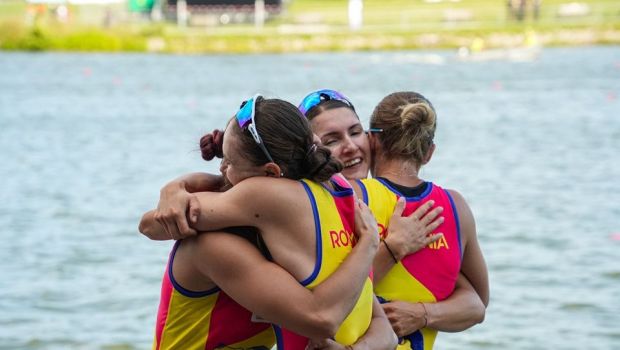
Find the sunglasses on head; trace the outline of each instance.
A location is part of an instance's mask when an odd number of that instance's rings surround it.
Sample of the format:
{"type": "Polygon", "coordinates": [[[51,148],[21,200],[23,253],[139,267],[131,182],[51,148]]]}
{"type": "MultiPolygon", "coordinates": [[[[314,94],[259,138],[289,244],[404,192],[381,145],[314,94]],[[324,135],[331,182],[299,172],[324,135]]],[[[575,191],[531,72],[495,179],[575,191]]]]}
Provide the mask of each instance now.
{"type": "Polygon", "coordinates": [[[270,162],[275,162],[267,150],[261,138],[258,133],[256,126],[255,116],[256,112],[256,104],[258,98],[263,97],[259,94],[256,94],[255,96],[247,100],[242,103],[239,110],[236,115],[236,117],[239,127],[243,130],[248,130],[256,143],[260,148],[266,157],[270,162]]]}
{"type": "Polygon", "coordinates": [[[334,100],[342,102],[352,109],[355,110],[353,105],[346,96],[334,90],[327,89],[323,89],[311,93],[304,98],[299,105],[298,108],[303,115],[305,116],[307,112],[316,106],[325,101],[334,100]]]}

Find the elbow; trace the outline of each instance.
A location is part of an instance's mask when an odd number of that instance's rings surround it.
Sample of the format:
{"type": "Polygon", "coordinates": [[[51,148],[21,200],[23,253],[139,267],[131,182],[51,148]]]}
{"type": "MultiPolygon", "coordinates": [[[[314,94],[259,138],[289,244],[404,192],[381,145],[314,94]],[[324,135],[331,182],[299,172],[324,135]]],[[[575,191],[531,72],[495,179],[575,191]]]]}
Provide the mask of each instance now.
{"type": "Polygon", "coordinates": [[[147,212],[142,217],[138,226],[138,231],[142,234],[150,239],[155,240],[156,238],[153,225],[149,222],[150,220],[149,212],[147,212]]]}
{"type": "Polygon", "coordinates": [[[484,321],[486,313],[486,304],[481,301],[476,307],[474,312],[473,313],[473,321],[477,324],[481,323],[484,321]]]}
{"type": "Polygon", "coordinates": [[[399,343],[398,337],[396,333],[393,330],[391,333],[390,339],[391,338],[387,348],[392,349],[396,349],[399,343]]]}
{"type": "Polygon", "coordinates": [[[482,311],[478,319],[478,323],[480,323],[484,322],[485,319],[486,309],[482,311]]]}
{"type": "Polygon", "coordinates": [[[489,294],[488,291],[485,295],[480,298],[480,303],[477,308],[478,316],[478,323],[482,323],[483,322],[485,318],[486,310],[489,304],[489,294]]]}
{"type": "Polygon", "coordinates": [[[326,315],[318,313],[319,314],[315,314],[311,322],[311,331],[307,333],[311,334],[310,338],[317,339],[333,339],[339,328],[340,324],[326,315]]]}
{"type": "Polygon", "coordinates": [[[143,235],[149,238],[151,238],[151,233],[149,229],[149,226],[142,221],[139,223],[138,230],[142,235],[143,235]]]}
{"type": "Polygon", "coordinates": [[[481,298],[482,300],[483,305],[485,309],[488,307],[489,303],[489,298],[488,293],[486,296],[481,298]]]}
{"type": "Polygon", "coordinates": [[[147,235],[147,226],[144,222],[144,216],[140,221],[138,226],[138,230],[141,234],[146,235],[147,235]]]}
{"type": "Polygon", "coordinates": [[[321,337],[319,338],[329,339],[333,339],[335,336],[340,326],[341,325],[337,323],[332,321],[326,320],[324,321],[323,321],[320,327],[321,337]]]}

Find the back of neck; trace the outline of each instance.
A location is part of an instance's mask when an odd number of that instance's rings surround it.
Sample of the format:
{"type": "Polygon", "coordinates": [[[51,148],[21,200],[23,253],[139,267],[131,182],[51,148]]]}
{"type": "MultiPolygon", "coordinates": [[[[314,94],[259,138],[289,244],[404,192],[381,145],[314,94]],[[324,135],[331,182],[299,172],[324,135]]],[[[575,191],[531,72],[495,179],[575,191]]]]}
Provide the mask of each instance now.
{"type": "Polygon", "coordinates": [[[380,160],[375,165],[373,173],[373,177],[382,177],[402,186],[414,187],[424,182],[419,178],[418,174],[420,167],[416,163],[399,160],[380,160]]]}

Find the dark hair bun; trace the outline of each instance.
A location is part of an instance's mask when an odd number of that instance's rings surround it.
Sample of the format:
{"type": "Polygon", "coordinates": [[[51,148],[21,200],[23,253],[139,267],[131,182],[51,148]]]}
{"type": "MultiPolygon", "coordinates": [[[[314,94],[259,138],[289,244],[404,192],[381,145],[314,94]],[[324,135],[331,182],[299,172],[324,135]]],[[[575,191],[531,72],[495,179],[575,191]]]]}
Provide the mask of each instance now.
{"type": "Polygon", "coordinates": [[[315,148],[313,147],[307,155],[305,161],[305,171],[310,179],[314,181],[321,182],[326,181],[334,175],[342,170],[343,166],[341,162],[331,156],[331,151],[327,148],[323,146],[318,146],[315,148]]]}
{"type": "Polygon", "coordinates": [[[207,161],[211,160],[215,157],[222,158],[223,156],[222,148],[223,140],[223,132],[217,129],[216,128],[213,132],[206,134],[200,138],[200,146],[202,158],[207,161]]]}

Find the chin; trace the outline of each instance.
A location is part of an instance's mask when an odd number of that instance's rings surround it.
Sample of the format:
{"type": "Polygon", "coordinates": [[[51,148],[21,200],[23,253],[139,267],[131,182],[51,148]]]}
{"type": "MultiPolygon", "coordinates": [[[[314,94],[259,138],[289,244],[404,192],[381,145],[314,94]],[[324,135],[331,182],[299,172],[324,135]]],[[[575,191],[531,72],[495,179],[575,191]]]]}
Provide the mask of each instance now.
{"type": "Polygon", "coordinates": [[[343,169],[341,173],[348,179],[350,180],[367,178],[368,174],[368,168],[366,167],[362,167],[356,166],[356,167],[345,169],[343,169]]]}

